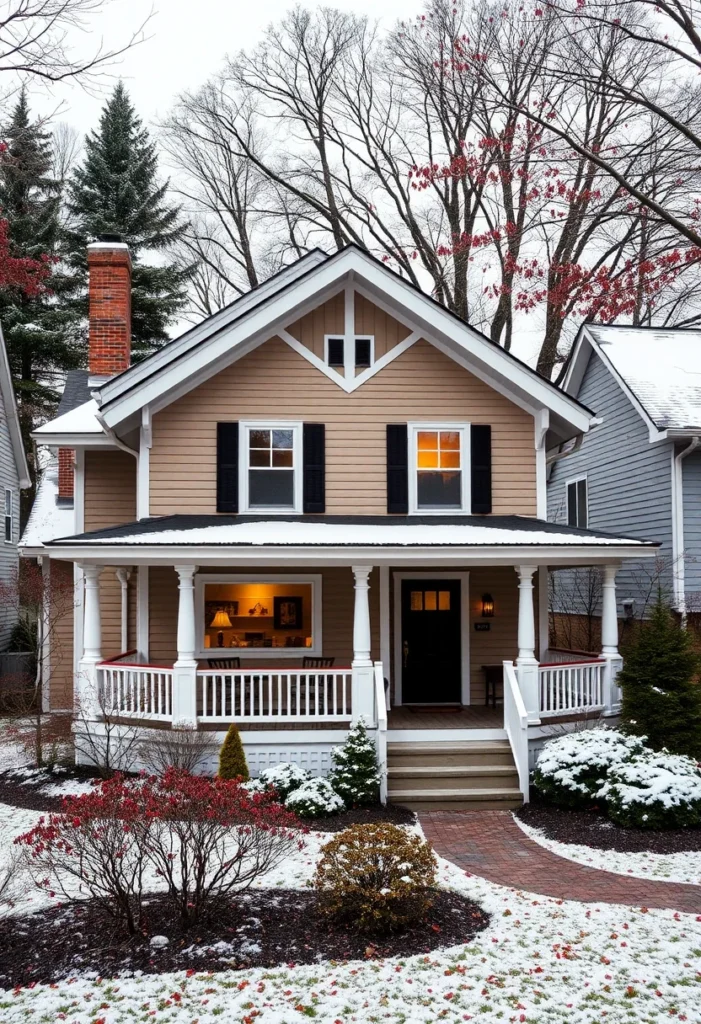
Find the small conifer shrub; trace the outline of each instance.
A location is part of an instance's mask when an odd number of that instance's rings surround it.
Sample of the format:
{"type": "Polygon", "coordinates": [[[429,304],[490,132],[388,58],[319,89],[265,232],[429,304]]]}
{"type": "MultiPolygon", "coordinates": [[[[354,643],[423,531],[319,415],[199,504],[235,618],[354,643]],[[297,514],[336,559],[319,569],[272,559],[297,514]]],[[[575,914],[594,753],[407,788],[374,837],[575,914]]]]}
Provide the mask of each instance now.
{"type": "Polygon", "coordinates": [[[369,805],[379,802],[380,773],[374,744],[368,734],[365,722],[361,719],[352,726],[343,745],[334,749],[331,754],[334,767],[329,774],[329,781],[348,807],[369,805]]]}
{"type": "Polygon", "coordinates": [[[243,746],[237,726],[233,722],[228,730],[220,751],[218,776],[223,779],[231,780],[239,778],[243,781],[249,781],[250,775],[243,746]]]}

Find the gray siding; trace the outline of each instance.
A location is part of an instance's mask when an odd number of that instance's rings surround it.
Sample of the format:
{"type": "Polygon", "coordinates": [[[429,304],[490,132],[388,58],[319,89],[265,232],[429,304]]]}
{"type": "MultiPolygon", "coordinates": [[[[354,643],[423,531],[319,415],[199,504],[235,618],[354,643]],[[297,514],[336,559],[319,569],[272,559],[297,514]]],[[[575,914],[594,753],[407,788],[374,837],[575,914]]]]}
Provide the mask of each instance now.
{"type": "MultiPolygon", "coordinates": [[[[695,612],[701,611],[701,450],[689,454],[682,462],[683,488],[684,567],[685,573],[685,591],[689,610],[695,612]]],[[[683,449],[684,445],[677,449],[677,453],[683,449]]]]}
{"type": "Polygon", "coordinates": [[[650,591],[657,591],[658,576],[666,597],[672,598],[672,530],[671,443],[650,444],[647,426],[616,381],[593,351],[577,397],[603,419],[603,424],[584,437],[580,450],[554,464],[548,484],[548,520],[555,522],[567,522],[566,481],[586,474],[588,488],[589,528],[636,538],[661,542],[660,557],[655,566],[645,563],[622,568],[617,579],[618,604],[627,597],[636,598],[636,614],[649,598],[650,591]]]}
{"type": "MultiPolygon", "coordinates": [[[[19,479],[9,432],[2,394],[0,393],[0,562],[0,580],[6,583],[12,580],[18,564],[17,544],[19,540],[19,479]],[[13,541],[10,545],[4,541],[4,512],[5,490],[8,486],[13,491],[14,529],[13,541]]],[[[4,649],[8,641],[13,626],[16,620],[16,609],[2,606],[0,601],[0,652],[4,649]]]]}

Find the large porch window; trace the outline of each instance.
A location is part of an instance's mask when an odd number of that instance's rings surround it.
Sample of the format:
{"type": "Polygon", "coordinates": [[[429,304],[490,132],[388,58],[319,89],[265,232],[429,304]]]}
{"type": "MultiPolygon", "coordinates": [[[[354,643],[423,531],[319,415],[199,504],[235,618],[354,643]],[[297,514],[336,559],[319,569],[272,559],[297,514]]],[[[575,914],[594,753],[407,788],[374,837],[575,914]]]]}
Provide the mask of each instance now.
{"type": "Polygon", "coordinates": [[[321,622],[321,576],[311,575],[288,577],[265,575],[202,575],[197,576],[197,601],[201,658],[225,651],[247,658],[274,657],[279,663],[287,658],[322,653],[321,622]]]}

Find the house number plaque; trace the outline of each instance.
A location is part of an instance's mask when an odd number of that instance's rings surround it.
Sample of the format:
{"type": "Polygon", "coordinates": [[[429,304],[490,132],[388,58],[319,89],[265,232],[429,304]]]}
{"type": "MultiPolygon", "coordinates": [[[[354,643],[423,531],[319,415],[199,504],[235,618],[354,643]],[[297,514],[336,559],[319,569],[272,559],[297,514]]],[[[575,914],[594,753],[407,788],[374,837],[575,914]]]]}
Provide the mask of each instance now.
{"type": "Polygon", "coordinates": [[[488,622],[475,622],[474,627],[475,631],[482,632],[486,632],[490,631],[491,624],[488,622]]]}

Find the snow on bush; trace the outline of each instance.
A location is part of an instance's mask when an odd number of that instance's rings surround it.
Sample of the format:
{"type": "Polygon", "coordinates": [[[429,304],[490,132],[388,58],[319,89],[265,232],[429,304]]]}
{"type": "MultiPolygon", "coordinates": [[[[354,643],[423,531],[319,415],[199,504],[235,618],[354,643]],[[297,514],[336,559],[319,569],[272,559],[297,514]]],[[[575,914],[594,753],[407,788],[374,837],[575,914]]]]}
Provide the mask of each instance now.
{"type": "Polygon", "coordinates": [[[629,827],[656,828],[674,828],[701,825],[701,772],[696,762],[690,757],[662,752],[647,752],[612,767],[600,794],[606,801],[608,816],[617,823],[629,827]]]}
{"type": "Polygon", "coordinates": [[[328,780],[324,778],[311,778],[289,795],[285,803],[285,807],[304,818],[312,818],[336,814],[345,809],[344,800],[336,793],[328,780]]]}
{"type": "Polygon", "coordinates": [[[539,755],[534,776],[534,783],[538,790],[553,803],[566,807],[575,808],[587,806],[601,798],[601,792],[611,768],[629,760],[644,749],[641,737],[627,736],[615,729],[590,729],[557,737],[547,742],[539,755]]]}
{"type": "Polygon", "coordinates": [[[295,790],[311,779],[310,772],[291,762],[283,762],[264,770],[260,775],[260,779],[265,786],[274,788],[283,802],[295,790]]]}
{"type": "Polygon", "coordinates": [[[380,778],[374,741],[369,737],[365,721],[361,718],[358,722],[352,725],[343,746],[334,748],[331,755],[334,766],[331,771],[329,778],[334,789],[343,799],[348,806],[369,805],[379,802],[380,778]]]}

